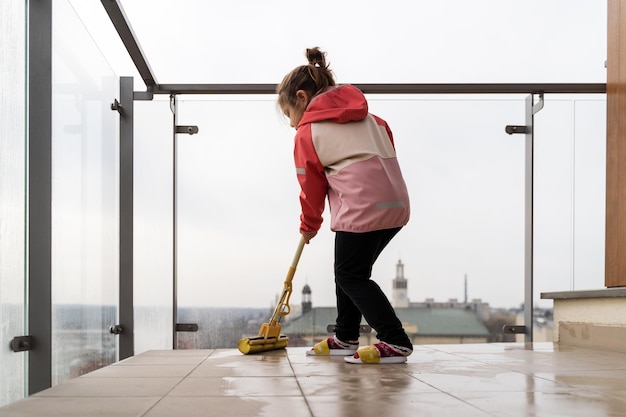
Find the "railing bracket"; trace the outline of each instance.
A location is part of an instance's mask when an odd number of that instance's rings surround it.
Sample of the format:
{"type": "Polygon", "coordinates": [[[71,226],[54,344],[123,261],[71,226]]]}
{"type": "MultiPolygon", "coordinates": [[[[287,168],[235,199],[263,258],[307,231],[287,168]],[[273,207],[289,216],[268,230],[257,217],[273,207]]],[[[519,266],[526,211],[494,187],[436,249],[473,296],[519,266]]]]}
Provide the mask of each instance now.
{"type": "Polygon", "coordinates": [[[141,91],[137,91],[133,93],[133,100],[140,101],[149,101],[153,100],[153,96],[154,96],[153,92],[149,91],[144,91],[146,92],[141,91]]]}
{"type": "Polygon", "coordinates": [[[179,332],[197,332],[199,328],[198,324],[194,323],[177,323],[176,326],[176,331],[179,332]]]}
{"type": "Polygon", "coordinates": [[[114,101],[111,105],[111,110],[114,111],[121,112],[122,108],[122,106],[118,100],[116,99],[114,99],[114,101]]]}
{"type": "Polygon", "coordinates": [[[32,350],[34,345],[34,340],[33,336],[19,336],[13,338],[10,343],[10,346],[13,352],[17,352],[28,351],[32,350]]]}
{"type": "Polygon", "coordinates": [[[111,334],[118,335],[123,333],[123,327],[120,325],[113,325],[109,327],[109,331],[111,334]]]}
{"type": "Polygon", "coordinates": [[[544,108],[544,93],[533,93],[533,100],[535,95],[538,95],[538,101],[532,105],[532,113],[533,115],[537,113],[544,108]]]}
{"type": "Polygon", "coordinates": [[[196,134],[200,131],[199,130],[198,126],[194,126],[192,125],[188,126],[184,125],[177,125],[175,128],[175,133],[180,134],[187,134],[191,135],[196,134]]]}
{"type": "Polygon", "coordinates": [[[515,134],[524,134],[528,133],[529,129],[524,125],[507,125],[505,128],[506,133],[510,135],[515,134]]]}
{"type": "Polygon", "coordinates": [[[524,325],[504,325],[503,328],[503,333],[506,334],[526,334],[526,326],[524,325]]]}

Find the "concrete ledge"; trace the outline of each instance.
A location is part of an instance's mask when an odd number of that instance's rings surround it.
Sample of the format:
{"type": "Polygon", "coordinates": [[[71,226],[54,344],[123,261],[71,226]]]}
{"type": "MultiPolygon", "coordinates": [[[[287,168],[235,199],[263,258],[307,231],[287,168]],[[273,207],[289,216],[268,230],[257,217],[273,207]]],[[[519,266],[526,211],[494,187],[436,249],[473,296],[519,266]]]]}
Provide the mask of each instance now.
{"type": "Polygon", "coordinates": [[[611,288],[607,289],[582,291],[569,291],[546,293],[541,293],[541,299],[554,299],[554,342],[565,345],[569,345],[626,351],[626,304],[626,288],[611,288]]]}
{"type": "Polygon", "coordinates": [[[618,351],[626,351],[626,327],[580,323],[560,322],[560,336],[559,345],[595,348],[601,348],[618,351]]]}
{"type": "Polygon", "coordinates": [[[614,288],[610,288],[594,290],[566,291],[541,293],[541,299],[552,299],[556,300],[563,299],[574,299],[597,298],[601,298],[626,297],[626,287],[618,287],[614,288]]]}

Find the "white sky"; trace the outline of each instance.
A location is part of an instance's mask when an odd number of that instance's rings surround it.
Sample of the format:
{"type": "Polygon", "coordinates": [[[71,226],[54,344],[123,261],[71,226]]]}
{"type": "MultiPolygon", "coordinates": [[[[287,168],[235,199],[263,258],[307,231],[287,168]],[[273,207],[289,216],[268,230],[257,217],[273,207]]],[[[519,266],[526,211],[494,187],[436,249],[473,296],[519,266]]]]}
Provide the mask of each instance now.
{"type": "MultiPolygon", "coordinates": [[[[339,83],[455,83],[606,82],[606,3],[595,0],[552,0],[404,1],[400,2],[346,1],[297,2],[244,0],[233,2],[126,0],[122,4],[159,83],[276,83],[294,67],[304,63],[304,48],[317,45],[326,51],[339,83]]],[[[412,198],[412,219],[379,259],[372,275],[389,296],[398,258],[403,260],[411,301],[462,299],[464,275],[468,274],[470,299],[479,298],[497,307],[518,307],[524,299],[524,157],[523,136],[505,135],[504,125],[524,123],[524,96],[489,97],[441,96],[369,96],[371,111],[387,120],[394,132],[398,154],[412,198]]],[[[273,97],[186,97],[179,104],[179,123],[199,125],[199,135],[179,137],[179,305],[259,307],[271,306],[281,286],[298,240],[298,189],[292,159],[292,131],[277,113],[273,97]]],[[[603,96],[549,97],[545,108],[537,116],[535,301],[549,307],[551,302],[539,301],[539,292],[603,287],[604,203],[604,106],[603,96]]],[[[146,303],[168,301],[171,278],[171,116],[166,96],[136,104],[135,191],[136,294],[146,303]]],[[[333,238],[326,220],[319,235],[305,249],[294,282],[293,304],[300,304],[300,290],[306,281],[312,288],[314,306],[334,305],[333,238]]],[[[135,76],[136,91],[145,90],[99,2],[69,1],[117,74],[135,76]]]]}

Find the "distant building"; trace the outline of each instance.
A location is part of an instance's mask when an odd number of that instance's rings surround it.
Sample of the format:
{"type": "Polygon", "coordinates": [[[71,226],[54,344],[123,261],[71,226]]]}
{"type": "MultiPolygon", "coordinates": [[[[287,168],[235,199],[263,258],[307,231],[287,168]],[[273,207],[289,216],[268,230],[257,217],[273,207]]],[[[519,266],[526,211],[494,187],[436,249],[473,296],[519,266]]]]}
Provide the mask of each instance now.
{"type": "MultiPolygon", "coordinates": [[[[462,302],[452,299],[446,302],[436,302],[432,299],[428,299],[424,302],[411,302],[408,298],[408,281],[404,275],[404,264],[399,260],[396,266],[396,275],[392,282],[392,304],[407,333],[414,344],[447,344],[484,343],[488,342],[490,333],[483,322],[489,317],[490,306],[479,299],[462,302]]],[[[309,346],[330,334],[328,327],[334,325],[337,314],[336,307],[312,307],[311,289],[307,283],[302,291],[302,299],[301,314],[289,320],[283,324],[282,333],[290,337],[290,346],[309,346]]],[[[377,341],[375,332],[367,334],[362,334],[360,338],[360,345],[366,345],[371,344],[377,341]]],[[[364,320],[361,324],[367,324],[364,320]]]]}
{"type": "MultiPolygon", "coordinates": [[[[489,331],[473,312],[462,309],[442,309],[407,307],[405,308],[396,308],[396,312],[403,324],[405,330],[414,344],[447,344],[484,343],[488,341],[489,331]]],[[[289,337],[291,346],[309,346],[330,334],[326,328],[334,323],[337,315],[336,307],[316,307],[283,325],[282,332],[289,337]]],[[[362,334],[360,338],[361,345],[367,345],[377,342],[375,332],[368,334],[362,334]]],[[[367,324],[364,320],[361,324],[367,324]]]]}
{"type": "Polygon", "coordinates": [[[470,311],[477,315],[480,319],[484,321],[488,320],[491,314],[491,308],[489,304],[479,299],[474,299],[468,302],[461,302],[455,298],[451,298],[447,301],[436,301],[432,298],[428,298],[422,302],[411,302],[410,307],[418,308],[447,309],[460,309],[470,311]]]}
{"type": "Polygon", "coordinates": [[[445,308],[462,309],[470,311],[476,314],[481,320],[485,321],[489,319],[491,310],[489,304],[484,302],[480,299],[474,299],[468,302],[467,291],[467,275],[465,275],[464,286],[464,291],[465,297],[463,302],[458,301],[456,298],[452,298],[447,301],[442,301],[436,302],[433,298],[428,298],[423,302],[411,302],[408,297],[408,280],[404,275],[404,265],[400,259],[396,265],[396,276],[392,281],[392,292],[391,303],[394,308],[445,308]]]}
{"type": "Polygon", "coordinates": [[[301,310],[302,314],[305,314],[312,310],[312,292],[308,284],[305,284],[302,291],[302,308],[301,310]]]}
{"type": "Polygon", "coordinates": [[[399,259],[396,268],[396,276],[392,282],[392,306],[402,308],[409,307],[408,288],[408,284],[407,280],[404,276],[404,265],[399,259]]]}

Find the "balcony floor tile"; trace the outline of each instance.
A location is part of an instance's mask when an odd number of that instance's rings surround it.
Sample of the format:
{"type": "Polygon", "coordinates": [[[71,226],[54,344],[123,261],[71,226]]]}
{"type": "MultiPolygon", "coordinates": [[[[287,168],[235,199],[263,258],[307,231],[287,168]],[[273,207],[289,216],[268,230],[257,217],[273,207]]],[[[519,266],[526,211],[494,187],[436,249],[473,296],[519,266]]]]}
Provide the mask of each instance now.
{"type": "Polygon", "coordinates": [[[54,417],[94,416],[98,417],[245,416],[287,415],[291,417],[352,417],[412,415],[444,417],[490,417],[563,416],[626,417],[626,352],[620,352],[565,346],[549,343],[503,343],[497,344],[439,345],[418,345],[406,364],[390,365],[354,365],[345,363],[341,357],[310,357],[305,355],[306,348],[290,347],[284,350],[244,356],[234,349],[203,350],[149,351],[61,384],[0,409],[0,417],[54,417]]]}

